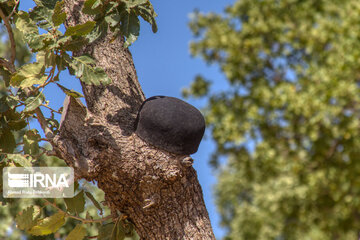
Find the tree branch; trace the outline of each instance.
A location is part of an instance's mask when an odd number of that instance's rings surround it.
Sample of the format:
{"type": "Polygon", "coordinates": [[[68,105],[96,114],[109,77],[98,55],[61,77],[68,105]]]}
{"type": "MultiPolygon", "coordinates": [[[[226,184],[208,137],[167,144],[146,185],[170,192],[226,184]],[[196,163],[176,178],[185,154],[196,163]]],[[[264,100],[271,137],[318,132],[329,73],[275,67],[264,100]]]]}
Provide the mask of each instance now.
{"type": "Polygon", "coordinates": [[[12,11],[9,15],[8,17],[7,15],[7,19],[10,19],[15,12],[17,8],[20,1],[21,0],[15,0],[15,4],[12,11]]]}
{"type": "MultiPolygon", "coordinates": [[[[68,165],[74,167],[76,177],[97,181],[99,186],[105,193],[105,204],[113,211],[119,211],[127,215],[134,224],[137,232],[142,239],[158,240],[167,239],[215,239],[203,198],[201,187],[197,179],[196,172],[186,160],[189,156],[174,154],[157,148],[139,138],[134,132],[134,125],[138,110],[145,98],[138,81],[131,54],[128,49],[124,49],[124,37],[114,38],[110,30],[105,36],[74,53],[74,57],[89,53],[96,61],[96,66],[104,69],[106,73],[112,80],[112,84],[96,86],[82,83],[87,109],[77,100],[68,96],[65,99],[59,131],[59,135],[55,136],[52,143],[57,155],[66,161],[68,165]]],[[[64,9],[67,14],[66,27],[81,24],[92,19],[81,12],[83,1],[65,0],[64,9]]]]}
{"type": "Polygon", "coordinates": [[[58,210],[64,213],[66,217],[69,217],[77,220],[80,221],[85,224],[88,223],[100,223],[109,220],[113,218],[113,216],[111,215],[98,219],[86,219],[76,216],[74,216],[68,213],[60,208],[54,203],[51,202],[46,199],[43,199],[46,203],[52,206],[58,210]]]}
{"type": "MultiPolygon", "coordinates": [[[[0,59],[0,64],[5,67],[13,74],[16,72],[15,66],[14,64],[16,56],[16,46],[12,28],[9,22],[9,19],[15,10],[19,1],[17,1],[15,6],[11,14],[7,18],[1,8],[0,9],[0,16],[2,20],[3,20],[8,32],[9,38],[11,45],[11,57],[10,62],[5,59],[0,59]]],[[[39,108],[35,109],[36,116],[47,138],[52,139],[54,136],[50,128],[49,128],[45,118],[40,108],[38,107],[39,108]]],[[[28,87],[27,89],[23,89],[28,96],[29,95],[31,91],[28,87]]]]}
{"type": "Polygon", "coordinates": [[[53,138],[54,136],[53,132],[51,130],[48,126],[48,124],[40,108],[39,107],[35,109],[36,116],[45,134],[46,138],[50,139],[49,140],[53,138]]]}
{"type": "Polygon", "coordinates": [[[3,20],[6,27],[8,33],[11,46],[11,54],[10,63],[13,64],[14,64],[16,55],[16,46],[14,37],[11,25],[10,26],[9,20],[5,15],[1,8],[0,9],[0,16],[2,20],[3,20]]]}

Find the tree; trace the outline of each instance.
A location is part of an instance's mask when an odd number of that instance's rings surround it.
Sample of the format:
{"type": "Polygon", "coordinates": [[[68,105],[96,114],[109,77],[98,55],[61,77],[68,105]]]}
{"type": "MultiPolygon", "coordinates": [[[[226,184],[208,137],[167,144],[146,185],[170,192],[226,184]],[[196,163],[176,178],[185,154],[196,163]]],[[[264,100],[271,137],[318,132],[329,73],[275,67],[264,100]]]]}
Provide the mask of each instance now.
{"type": "Polygon", "coordinates": [[[184,94],[207,98],[206,119],[216,143],[216,150],[211,161],[218,170],[219,176],[216,188],[217,202],[222,218],[222,223],[229,230],[225,239],[357,239],[359,234],[360,212],[359,172],[360,140],[360,83],[359,79],[360,33],[359,23],[360,3],[354,0],[340,1],[283,0],[279,1],[265,0],[261,1],[239,0],[225,10],[224,14],[195,14],[190,25],[195,37],[191,46],[192,54],[203,58],[208,64],[217,64],[226,77],[228,86],[223,90],[214,90],[209,87],[212,82],[199,75],[184,94]],[[224,156],[227,160],[223,165],[221,160],[224,156]]]}
{"type": "MultiPolygon", "coordinates": [[[[154,32],[158,30],[155,21],[156,14],[149,0],[121,1],[105,1],[95,0],[77,1],[35,0],[37,6],[28,12],[18,11],[18,0],[1,1],[0,16],[9,36],[11,54],[0,60],[2,74],[0,147],[1,151],[0,166],[41,166],[64,160],[67,165],[73,167],[79,186],[75,197],[64,201],[43,199],[29,203],[23,211],[16,215],[16,226],[28,235],[43,236],[51,234],[55,237],[67,237],[67,239],[82,239],[86,236],[93,236],[92,232],[97,231],[98,239],[138,239],[134,228],[141,239],[214,239],[208,215],[204,203],[201,188],[197,180],[196,172],[191,166],[191,159],[188,155],[171,153],[153,146],[139,138],[134,132],[134,125],[138,110],[145,98],[137,79],[132,57],[127,47],[138,38],[140,26],[139,17],[150,23],[154,32]],[[52,109],[42,90],[51,84],[55,84],[68,95],[65,100],[63,108],[58,110],[52,109]],[[81,80],[86,107],[78,100],[83,95],[62,86],[59,73],[66,69],[81,80]],[[15,31],[19,31],[32,53],[36,54],[36,61],[29,63],[17,54],[15,31]],[[28,122],[35,118],[40,124],[44,134],[29,128],[28,122]],[[92,203],[93,214],[90,210],[85,214],[85,200],[92,203]],[[91,181],[97,185],[105,193],[104,202],[101,202],[100,192],[91,181]],[[62,113],[60,124],[53,115],[58,113],[62,113]],[[65,32],[60,31],[62,23],[66,26],[65,32]],[[49,117],[45,114],[44,109],[49,109],[49,117]],[[96,209],[103,212],[99,218],[96,209]],[[106,209],[112,213],[106,216],[106,209]]],[[[2,204],[11,205],[12,199],[1,199],[2,204]]]]}

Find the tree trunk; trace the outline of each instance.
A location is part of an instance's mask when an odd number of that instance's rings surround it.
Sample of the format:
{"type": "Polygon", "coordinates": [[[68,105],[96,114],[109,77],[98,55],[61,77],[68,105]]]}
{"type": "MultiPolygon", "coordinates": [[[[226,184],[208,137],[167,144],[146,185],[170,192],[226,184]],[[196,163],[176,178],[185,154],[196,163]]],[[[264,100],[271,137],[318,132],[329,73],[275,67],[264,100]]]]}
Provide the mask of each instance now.
{"type": "MultiPolygon", "coordinates": [[[[215,239],[204,202],[201,188],[198,182],[196,173],[192,166],[192,159],[188,156],[173,154],[159,149],[143,141],[134,134],[134,124],[138,109],[145,98],[137,79],[132,57],[128,49],[123,48],[124,38],[113,39],[110,31],[102,39],[88,45],[74,55],[90,54],[96,60],[97,66],[102,67],[111,79],[112,83],[106,86],[93,86],[82,84],[84,95],[86,100],[87,108],[76,99],[69,97],[65,99],[59,135],[54,138],[53,145],[57,155],[65,160],[69,166],[74,167],[76,177],[97,181],[99,186],[105,193],[106,204],[113,210],[118,210],[127,215],[134,224],[141,239],[215,239]]],[[[89,16],[84,15],[80,12],[83,1],[65,0],[65,9],[67,16],[66,27],[71,26],[89,21],[89,16]]]]}

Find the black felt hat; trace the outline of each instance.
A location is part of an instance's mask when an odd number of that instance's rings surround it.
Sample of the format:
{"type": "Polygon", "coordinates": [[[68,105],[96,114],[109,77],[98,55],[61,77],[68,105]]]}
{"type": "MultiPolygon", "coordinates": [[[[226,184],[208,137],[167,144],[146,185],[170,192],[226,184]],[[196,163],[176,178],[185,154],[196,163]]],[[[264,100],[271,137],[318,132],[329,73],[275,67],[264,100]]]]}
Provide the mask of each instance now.
{"type": "Polygon", "coordinates": [[[197,151],[205,130],[205,123],[204,118],[198,109],[187,103],[177,98],[164,96],[155,96],[145,100],[140,109],[137,116],[135,133],[143,140],[159,148],[173,153],[182,154],[191,154],[197,151]]]}

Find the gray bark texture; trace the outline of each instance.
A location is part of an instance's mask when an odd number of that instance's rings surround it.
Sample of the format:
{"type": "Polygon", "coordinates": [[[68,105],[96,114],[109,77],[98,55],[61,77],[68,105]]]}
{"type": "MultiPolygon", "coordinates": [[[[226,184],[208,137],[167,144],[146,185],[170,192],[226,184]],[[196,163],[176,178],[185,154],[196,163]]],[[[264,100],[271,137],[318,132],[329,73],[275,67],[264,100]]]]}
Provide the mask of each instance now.
{"type": "MultiPolygon", "coordinates": [[[[84,95],[86,100],[87,108],[76,99],[69,97],[65,99],[60,129],[60,133],[53,139],[53,145],[57,155],[65,160],[68,165],[74,167],[76,179],[83,178],[90,180],[96,180],[99,186],[105,193],[106,204],[114,211],[118,210],[127,215],[134,224],[137,232],[142,239],[215,239],[204,202],[201,187],[198,182],[196,172],[192,166],[192,160],[189,156],[177,155],[156,148],[143,141],[134,134],[134,123],[139,107],[145,98],[138,81],[131,54],[128,49],[123,48],[124,38],[113,39],[110,31],[105,37],[85,47],[74,55],[90,54],[96,61],[98,66],[103,68],[112,80],[111,84],[104,86],[93,86],[82,84],[84,95]]],[[[65,0],[65,10],[67,14],[66,26],[73,26],[89,20],[89,16],[84,15],[80,12],[83,1],[65,0]]]]}

